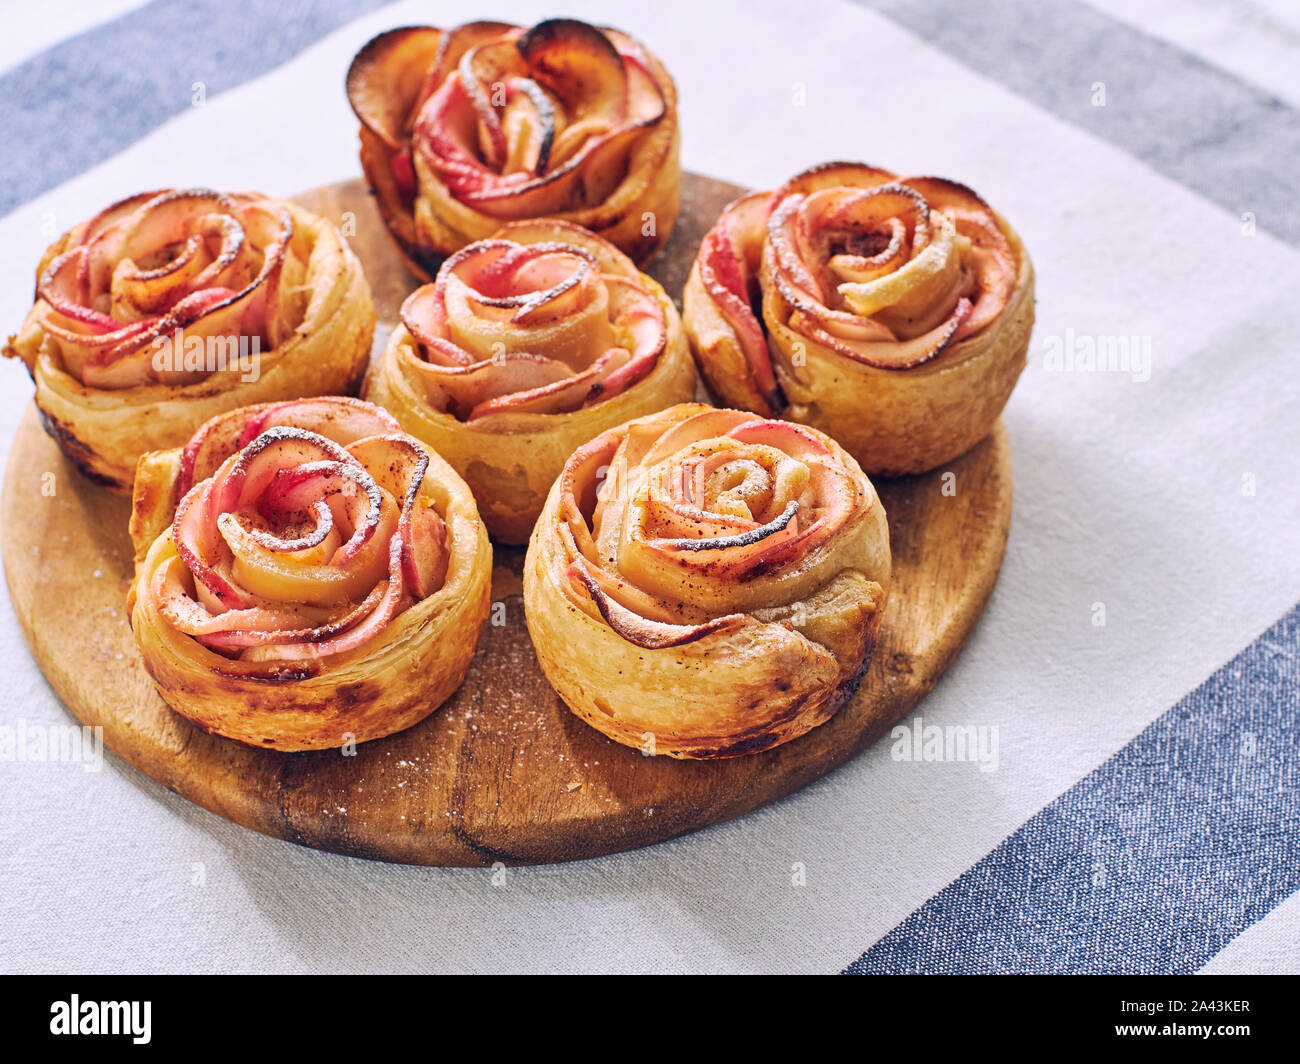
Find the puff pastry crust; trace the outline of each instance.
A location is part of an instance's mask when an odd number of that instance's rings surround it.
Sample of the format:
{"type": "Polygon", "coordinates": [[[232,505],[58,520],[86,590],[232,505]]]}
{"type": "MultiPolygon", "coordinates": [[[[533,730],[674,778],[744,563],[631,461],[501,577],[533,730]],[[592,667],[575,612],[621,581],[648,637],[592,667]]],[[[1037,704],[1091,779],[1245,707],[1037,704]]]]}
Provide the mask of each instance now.
{"type": "Polygon", "coordinates": [[[855,461],[829,437],[808,427],[695,404],[682,404],[608,431],[574,452],[552,489],[529,545],[523,578],[527,624],[543,671],[568,706],[583,720],[620,743],[679,758],[721,758],[761,751],[791,740],[831,718],[852,695],[866,667],[886,603],[891,566],[888,526],[881,501],[855,461]]]}
{"type": "Polygon", "coordinates": [[[136,552],[136,575],[127,601],[132,627],[149,674],[168,705],[204,730],[250,745],[286,751],[333,748],[378,738],[414,725],[436,709],[462,682],[489,606],[491,548],[469,490],[453,469],[420,442],[404,434],[385,411],[356,399],[328,397],[244,407],[209,420],[183,448],[145,455],[134,485],[131,533],[136,552]]]}
{"type": "Polygon", "coordinates": [[[469,483],[491,535],[506,543],[525,543],[551,486],[571,452],[597,434],[630,419],[693,398],[696,385],[694,366],[677,311],[665,291],[611,244],[569,222],[544,220],[512,223],[446,260],[434,283],[418,289],[403,304],[402,321],[366,381],[365,397],[391,411],[405,429],[444,456],[469,483]]]}
{"type": "Polygon", "coordinates": [[[609,240],[640,264],[649,259],[668,238],[680,207],[679,133],[675,84],[660,61],[627,34],[569,19],[549,19],[529,28],[482,20],[450,29],[405,26],[375,37],[355,56],[347,77],[348,97],[361,124],[361,162],[387,227],[412,269],[428,281],[436,272],[439,259],[488,236],[506,221],[552,216],[574,222],[609,240]]]}
{"type": "Polygon", "coordinates": [[[189,189],[140,194],[123,200],[70,230],[48,248],[38,267],[36,301],[19,332],[9,340],[3,354],[23,360],[36,384],[36,402],[46,429],[81,471],[119,493],[129,494],[138,458],[145,452],[179,446],[203,423],[219,413],[250,403],[332,393],[356,393],[365,372],[376,322],[370,291],[358,260],[332,224],[291,203],[254,194],[189,189]]]}
{"type": "Polygon", "coordinates": [[[990,432],[1025,364],[1034,315],[1034,274],[1025,247],[1005,219],[967,187],[939,178],[906,178],[864,164],[830,163],[799,174],[776,191],[753,193],[732,203],[703,241],[683,295],[685,327],[708,388],[724,403],[809,424],[835,437],[870,474],[910,474],[935,468],[965,452],[990,432]]]}

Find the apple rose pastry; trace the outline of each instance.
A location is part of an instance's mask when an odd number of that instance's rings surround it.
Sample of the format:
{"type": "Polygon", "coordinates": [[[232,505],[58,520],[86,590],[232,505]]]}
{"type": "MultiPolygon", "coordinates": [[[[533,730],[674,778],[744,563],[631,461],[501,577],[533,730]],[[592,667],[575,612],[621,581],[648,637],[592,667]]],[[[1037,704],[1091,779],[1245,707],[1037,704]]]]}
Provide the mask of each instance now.
{"type": "Polygon", "coordinates": [[[679,758],[722,758],[770,749],[827,721],[852,695],[867,665],[886,601],[892,563],[885,512],[872,486],[853,458],[823,433],[800,425],[684,403],[604,433],[573,453],[553,487],[529,545],[523,580],[527,623],[543,671],[562,698],[579,717],[619,743],[679,758]]]}
{"type": "Polygon", "coordinates": [[[443,455],[470,484],[490,532],[505,543],[525,543],[555,478],[574,449],[602,431],[635,417],[692,398],[697,381],[678,313],[664,290],[612,245],[569,222],[544,220],[511,223],[446,260],[434,283],[418,289],[403,304],[400,324],[366,382],[366,397],[392,411],[404,428],[443,455]]]}
{"type": "Polygon", "coordinates": [[[358,261],[333,225],[291,203],[258,195],[191,189],[141,194],[121,201],[69,231],[46,250],[37,272],[36,302],[18,334],[10,338],[3,354],[22,359],[35,381],[37,403],[45,428],[82,472],[121,493],[129,493],[138,457],[145,452],[179,446],[213,415],[250,403],[357,390],[366,369],[376,318],[369,288],[358,261]]]}
{"type": "Polygon", "coordinates": [[[964,453],[991,431],[1025,364],[1034,314],[1034,272],[1024,246],[1005,220],[967,187],[940,178],[905,178],[861,164],[831,163],[805,171],[774,192],[751,193],[731,204],[703,241],[683,295],[685,328],[710,389],[723,403],[816,426],[836,438],[869,473],[895,475],[927,471],[964,453]]]}
{"type": "Polygon", "coordinates": [[[443,460],[401,430],[385,411],[356,399],[327,397],[241,408],[208,421],[184,448],[144,456],[135,483],[131,532],[138,560],[127,607],[146,668],[171,708],[205,730],[243,743],[280,750],[324,749],[378,738],[414,725],[438,707],[462,682],[489,607],[490,545],[467,486],[443,460]]]}
{"type": "Polygon", "coordinates": [[[661,62],[626,34],[567,19],[549,19],[529,28],[482,20],[447,30],[425,27],[396,28],[373,39],[355,56],[346,80],[350,102],[361,123],[361,162],[386,225],[413,270],[428,281],[436,271],[438,259],[487,236],[507,221],[545,217],[567,219],[605,237],[641,264],[654,254],[668,237],[679,210],[679,136],[675,85],[661,62]]]}

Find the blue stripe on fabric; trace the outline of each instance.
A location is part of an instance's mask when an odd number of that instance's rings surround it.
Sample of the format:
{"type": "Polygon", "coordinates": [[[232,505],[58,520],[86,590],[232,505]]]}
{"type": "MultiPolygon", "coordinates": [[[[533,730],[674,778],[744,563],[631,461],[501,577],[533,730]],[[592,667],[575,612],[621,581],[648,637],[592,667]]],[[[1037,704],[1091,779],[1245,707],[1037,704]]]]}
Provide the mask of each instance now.
{"type": "Polygon", "coordinates": [[[899,973],[1158,973],[1194,973],[1225,945],[1300,887],[1300,605],[1104,764],[1042,811],[848,966],[846,974],[899,973]]]}
{"type": "MultiPolygon", "coordinates": [[[[54,45],[0,75],[0,123],[10,147],[10,167],[0,191],[0,215],[118,153],[173,116],[192,106],[195,82],[202,82],[208,99],[279,66],[342,25],[384,5],[391,0],[327,0],[287,3],[282,0],[250,0],[233,5],[226,0],[158,0],[54,45]]],[[[343,70],[332,90],[343,93],[343,70]]]]}
{"type": "Polygon", "coordinates": [[[1300,246],[1300,206],[1295,176],[1300,154],[1300,112],[1270,93],[1168,43],[1075,0],[996,0],[974,4],[964,0],[860,0],[989,79],[1000,83],[1054,115],[1125,150],[1159,171],[1234,213],[1253,212],[1257,225],[1291,244],[1300,246]],[[1094,84],[1105,84],[1105,106],[1094,105],[1094,84]]]}

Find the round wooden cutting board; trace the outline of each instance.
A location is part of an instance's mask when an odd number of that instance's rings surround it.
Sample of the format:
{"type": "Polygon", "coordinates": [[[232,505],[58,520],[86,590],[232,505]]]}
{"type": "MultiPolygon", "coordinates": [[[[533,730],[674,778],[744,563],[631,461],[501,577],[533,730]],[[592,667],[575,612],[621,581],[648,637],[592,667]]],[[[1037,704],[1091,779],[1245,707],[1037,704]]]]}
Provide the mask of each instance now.
{"type": "MultiPolygon", "coordinates": [[[[524,621],[520,580],[523,549],[496,547],[492,611],[467,678],[457,694],[418,727],[355,750],[288,754],[243,747],[198,731],[165,706],[146,675],[126,620],[123,603],[132,574],[127,502],[86,481],[66,462],[29,407],[9,454],[1,504],[4,564],[13,605],[37,663],[68,708],[86,725],[103,726],[105,744],[127,762],[184,797],[245,827],[320,849],[374,859],[432,865],[532,864],[572,860],[636,848],[735,817],[785,796],[843,763],[881,735],[916,704],[950,665],[974,628],[997,578],[1010,523],[1012,482],[1008,445],[1000,424],[988,439],[948,467],[924,476],[876,482],[889,516],[894,562],[894,586],[873,660],[855,700],[829,723],[771,752],[710,763],[647,757],[610,741],[568,712],[538,668],[524,621]]],[[[297,196],[300,202],[342,224],[365,267],[382,321],[378,345],[386,339],[401,301],[418,284],[399,262],[360,180],[297,196]]],[[[682,214],[666,249],[648,271],[679,297],[699,241],[725,204],[744,190],[687,173],[682,214]]]]}

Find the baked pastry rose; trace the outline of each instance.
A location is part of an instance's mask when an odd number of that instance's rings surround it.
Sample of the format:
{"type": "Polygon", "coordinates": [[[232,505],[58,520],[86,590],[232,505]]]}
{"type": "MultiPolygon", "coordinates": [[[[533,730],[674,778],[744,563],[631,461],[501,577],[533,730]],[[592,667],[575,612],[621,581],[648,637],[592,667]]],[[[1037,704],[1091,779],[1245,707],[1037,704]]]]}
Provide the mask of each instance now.
{"type": "Polygon", "coordinates": [[[425,27],[396,28],[371,40],[354,59],[346,79],[350,102],[361,123],[361,161],[385,223],[413,270],[427,280],[437,271],[437,260],[489,235],[506,221],[555,216],[583,226],[611,241],[640,264],[666,241],[679,211],[680,166],[676,89],[664,66],[636,41],[619,31],[566,19],[549,19],[527,29],[498,22],[475,22],[447,30],[425,27]]]}
{"type": "Polygon", "coordinates": [[[765,750],[795,738],[831,718],[852,695],[866,667],[885,605],[892,567],[886,515],[873,487],[851,456],[825,435],[805,426],[685,403],[606,432],[574,452],[552,489],[529,545],[523,580],[527,623],[542,669],[565,702],[583,720],[620,743],[680,758],[721,758],[765,750]]]}
{"type": "Polygon", "coordinates": [[[774,192],[751,193],[732,204],[705,237],[683,295],[685,327],[710,390],[724,403],[813,425],[835,437],[869,473],[902,474],[927,471],[964,453],[991,431],[1025,364],[1034,313],[1034,278],[1029,256],[1007,221],[967,187],[939,178],[906,178],[861,164],[831,163],[805,171],[774,192]]]}
{"type": "Polygon", "coordinates": [[[333,225],[293,204],[255,194],[191,189],[142,194],[123,200],[70,230],[46,250],[37,272],[36,302],[18,334],[10,338],[3,354],[22,359],[36,382],[36,403],[46,428],[81,471],[122,494],[130,491],[137,459],[145,452],[182,445],[200,424],[217,414],[248,403],[357,390],[366,369],[376,320],[370,291],[358,261],[333,225]]]}
{"type": "Polygon", "coordinates": [[[282,750],[322,749],[378,738],[409,727],[431,713],[462,682],[488,609],[491,550],[472,497],[459,476],[431,450],[405,434],[385,411],[355,399],[328,397],[242,408],[211,419],[182,449],[145,455],[135,481],[131,533],[136,550],[136,574],[127,603],[146,669],[171,707],[203,729],[243,743],[282,750]]]}
{"type": "Polygon", "coordinates": [[[571,223],[545,220],[512,223],[446,260],[435,281],[411,294],[401,309],[402,321],[366,382],[366,397],[392,411],[405,430],[430,445],[466,477],[491,534],[506,542],[525,542],[553,481],[574,449],[600,432],[629,419],[692,398],[697,381],[678,313],[663,289],[613,246],[571,223]]]}

